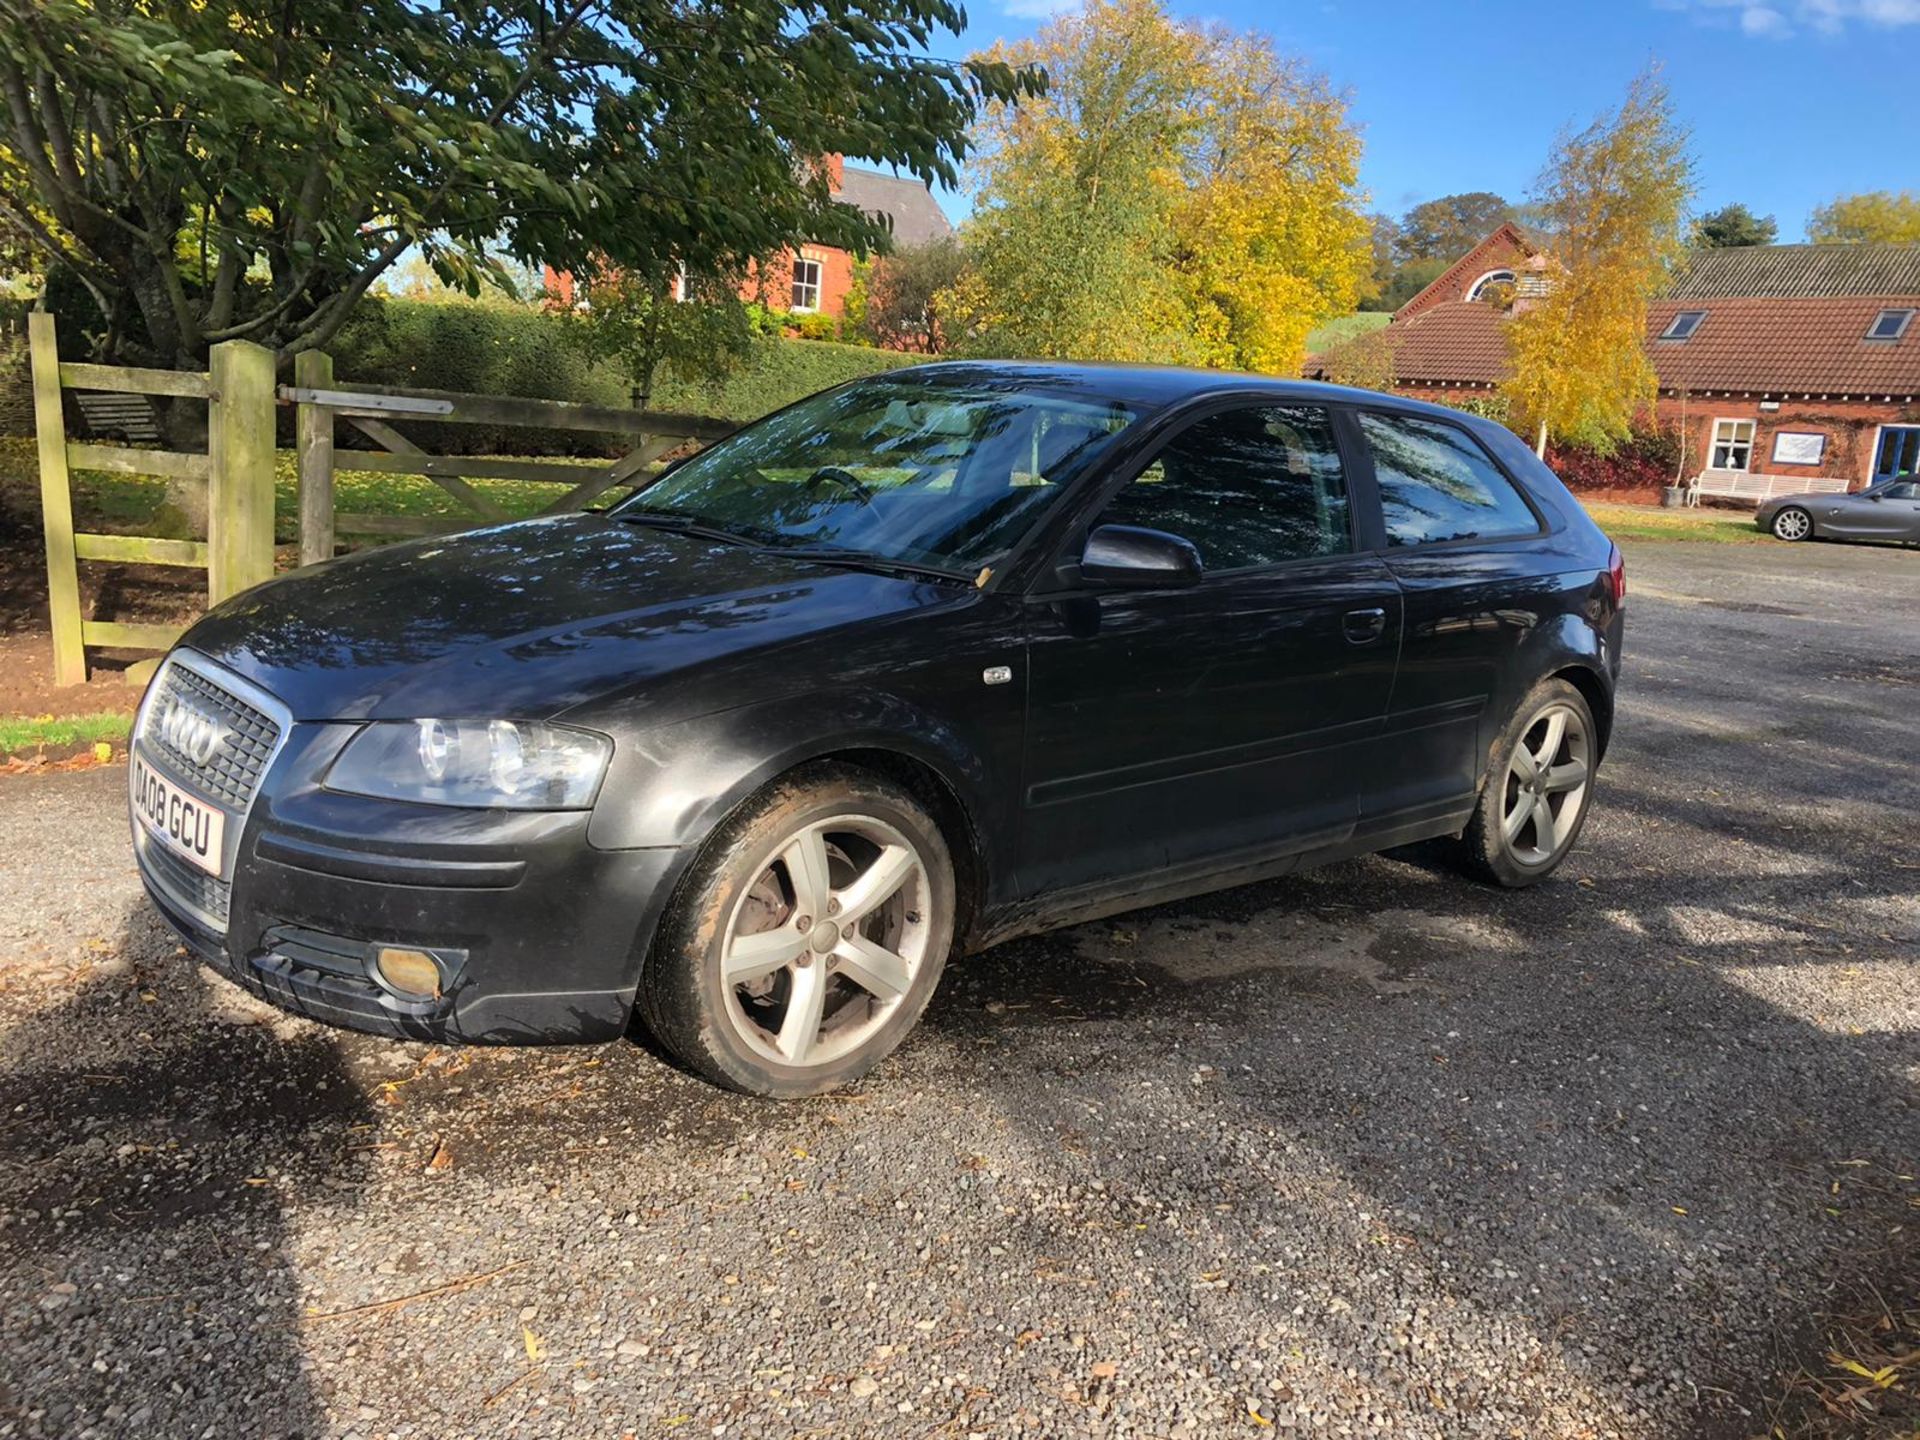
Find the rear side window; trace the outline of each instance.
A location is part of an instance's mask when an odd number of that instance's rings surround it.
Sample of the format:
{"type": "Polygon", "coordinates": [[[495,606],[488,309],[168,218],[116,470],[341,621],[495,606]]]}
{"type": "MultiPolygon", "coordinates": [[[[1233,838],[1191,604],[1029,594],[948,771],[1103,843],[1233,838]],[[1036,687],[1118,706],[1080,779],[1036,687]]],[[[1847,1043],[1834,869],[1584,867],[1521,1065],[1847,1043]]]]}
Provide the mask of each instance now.
{"type": "Polygon", "coordinates": [[[1142,526],[1175,534],[1194,542],[1208,571],[1243,569],[1347,552],[1351,548],[1347,489],[1330,416],[1326,410],[1309,406],[1264,406],[1232,410],[1200,420],[1172,440],[1146,468],[1111,499],[1097,522],[1142,526]]]}
{"type": "Polygon", "coordinates": [[[1539,533],[1539,520],[1513,485],[1470,438],[1451,426],[1414,417],[1364,412],[1358,417],[1373,460],[1389,545],[1406,546],[1474,538],[1487,539],[1539,533]]]}

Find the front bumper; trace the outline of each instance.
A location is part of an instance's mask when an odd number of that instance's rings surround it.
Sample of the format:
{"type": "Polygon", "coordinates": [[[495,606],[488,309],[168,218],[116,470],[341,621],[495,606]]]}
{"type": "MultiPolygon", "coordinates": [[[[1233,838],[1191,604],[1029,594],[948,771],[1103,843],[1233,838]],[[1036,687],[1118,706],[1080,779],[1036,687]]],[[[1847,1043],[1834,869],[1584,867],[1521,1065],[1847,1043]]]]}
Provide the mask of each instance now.
{"type": "Polygon", "coordinates": [[[264,777],[231,855],[227,892],[211,904],[214,890],[135,825],[135,850],[143,880],[155,905],[206,963],[254,994],[284,1009],[327,1023],[399,1038],[502,1044],[589,1043],[616,1039],[628,1026],[643,956],[689,853],[678,849],[599,850],[587,842],[589,814],[462,810],[335,794],[318,783],[356,726],[292,723],[283,749],[264,777]],[[443,979],[438,997],[407,997],[382,984],[370,961],[382,944],[428,951],[438,960],[443,979]]]}

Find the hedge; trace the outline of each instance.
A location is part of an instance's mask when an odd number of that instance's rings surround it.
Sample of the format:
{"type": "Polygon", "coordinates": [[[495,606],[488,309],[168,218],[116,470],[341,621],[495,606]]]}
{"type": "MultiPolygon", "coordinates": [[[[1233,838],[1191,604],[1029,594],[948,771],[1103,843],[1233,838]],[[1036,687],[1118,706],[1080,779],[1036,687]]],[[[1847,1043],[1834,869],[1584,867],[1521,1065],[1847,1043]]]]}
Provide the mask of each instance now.
{"type": "MultiPolygon", "coordinates": [[[[589,358],[569,324],[552,313],[528,308],[423,301],[371,300],[363,303],[329,345],[338,381],[526,396],[619,407],[630,404],[631,382],[618,367],[589,358]]],[[[668,372],[655,383],[653,408],[700,413],[744,423],[833,384],[923,361],[923,357],[826,342],[755,337],[747,357],[719,382],[685,381],[668,372]]],[[[600,453],[608,446],[604,437],[495,427],[434,425],[413,427],[410,433],[422,445],[435,450],[510,453],[600,453]]]]}

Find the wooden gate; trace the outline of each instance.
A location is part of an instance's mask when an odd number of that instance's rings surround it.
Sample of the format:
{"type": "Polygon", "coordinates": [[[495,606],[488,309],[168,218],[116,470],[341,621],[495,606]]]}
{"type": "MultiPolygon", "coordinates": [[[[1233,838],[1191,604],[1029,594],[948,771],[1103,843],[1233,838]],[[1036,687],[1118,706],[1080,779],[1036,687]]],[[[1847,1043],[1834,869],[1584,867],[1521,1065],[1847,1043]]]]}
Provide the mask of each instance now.
{"type": "Polygon", "coordinates": [[[567,402],[422,389],[333,384],[331,357],[319,351],[295,356],[295,384],[281,387],[280,398],[297,406],[296,430],[300,486],[300,561],[304,565],[333,556],[337,534],[412,536],[435,534],[505,519],[505,512],[483,492],[466,483],[470,479],[501,479],[554,483],[568,488],[539,513],[549,515],[579,510],[613,488],[641,484],[647,467],[666,453],[691,442],[710,442],[732,432],[729,422],[695,415],[589,406],[567,402]],[[624,436],[633,446],[616,460],[581,464],[560,460],[428,454],[393,427],[398,420],[586,431],[624,436]],[[424,476],[457,500],[467,516],[455,519],[335,511],[334,474],[341,469],[424,476]],[[335,417],[345,420],[378,449],[336,447],[335,417]]]}
{"type": "Polygon", "coordinates": [[[272,352],[246,341],[228,341],[212,348],[208,373],[59,362],[55,317],[37,311],[29,315],[29,341],[49,590],[55,685],[83,684],[87,676],[86,646],[165,650],[177,639],[183,627],[90,620],[81,615],[78,560],[202,567],[207,570],[209,605],[273,576],[274,366],[272,352]],[[208,485],[208,541],[75,532],[69,479],[73,467],[198,481],[208,485]],[[68,441],[62,401],[65,389],[201,399],[209,403],[209,450],[199,454],[68,441]]]}

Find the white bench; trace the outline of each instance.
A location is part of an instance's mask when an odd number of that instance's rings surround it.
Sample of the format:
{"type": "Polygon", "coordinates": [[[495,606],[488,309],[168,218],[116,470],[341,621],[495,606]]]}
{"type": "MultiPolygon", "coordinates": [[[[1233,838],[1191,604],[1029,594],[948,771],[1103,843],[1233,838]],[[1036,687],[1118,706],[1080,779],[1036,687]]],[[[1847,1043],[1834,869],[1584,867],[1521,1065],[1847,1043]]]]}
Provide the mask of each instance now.
{"type": "Polygon", "coordinates": [[[1703,495],[1747,501],[1756,506],[1779,495],[1819,493],[1845,493],[1849,488],[1849,481],[1840,478],[1786,475],[1709,469],[1701,472],[1688,482],[1687,504],[1696,506],[1703,495]]]}

